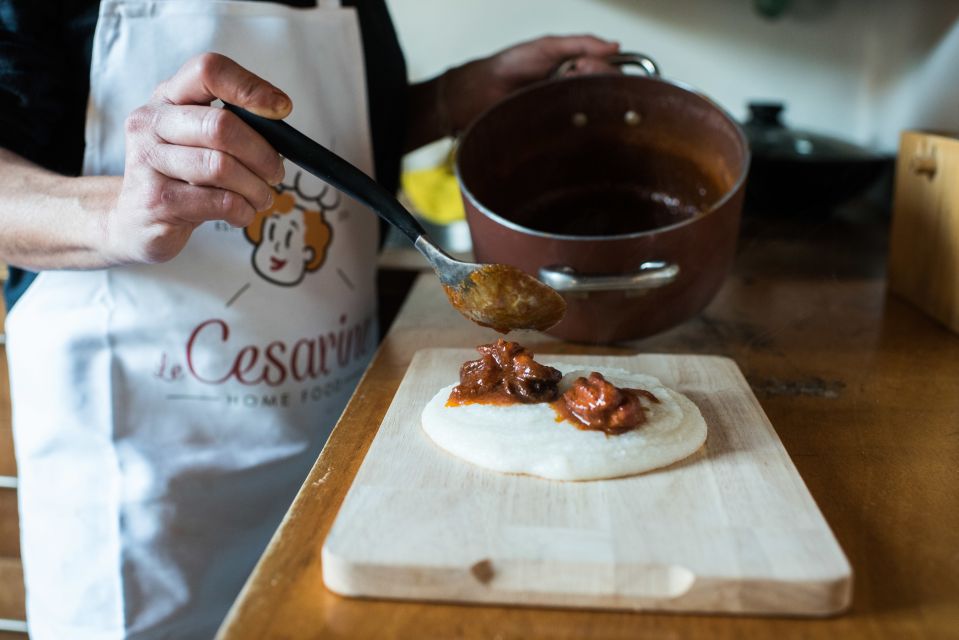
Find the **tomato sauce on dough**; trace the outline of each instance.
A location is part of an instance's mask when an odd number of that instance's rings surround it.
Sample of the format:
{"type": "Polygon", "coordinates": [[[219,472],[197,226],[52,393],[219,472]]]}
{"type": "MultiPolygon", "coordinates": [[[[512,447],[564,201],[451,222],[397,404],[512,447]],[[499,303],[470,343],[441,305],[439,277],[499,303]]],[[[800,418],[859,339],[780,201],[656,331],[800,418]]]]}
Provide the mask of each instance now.
{"type": "Polygon", "coordinates": [[[579,377],[569,389],[557,400],[551,403],[557,414],[557,421],[567,420],[582,430],[598,430],[610,435],[618,435],[639,427],[646,422],[646,410],[639,398],[645,398],[652,402],[659,403],[655,395],[648,391],[641,389],[620,388],[607,381],[599,372],[591,372],[588,377],[579,377]]]}
{"type": "Polygon", "coordinates": [[[557,415],[556,422],[567,421],[582,430],[598,430],[610,435],[618,435],[642,426],[646,421],[646,410],[639,398],[643,398],[655,403],[659,402],[655,395],[643,389],[618,388],[597,372],[591,372],[588,377],[579,377],[567,391],[560,395],[558,384],[563,376],[559,370],[536,362],[533,353],[521,345],[499,338],[496,343],[477,346],[481,358],[465,362],[460,368],[460,383],[454,387],[445,405],[450,407],[468,404],[508,405],[517,404],[550,403],[557,415]]]}
{"type": "Polygon", "coordinates": [[[477,346],[481,358],[465,362],[460,368],[460,383],[452,390],[447,406],[475,403],[509,405],[507,404],[550,402],[559,397],[558,383],[563,377],[559,370],[535,362],[533,353],[517,343],[500,338],[496,343],[477,346]]]}

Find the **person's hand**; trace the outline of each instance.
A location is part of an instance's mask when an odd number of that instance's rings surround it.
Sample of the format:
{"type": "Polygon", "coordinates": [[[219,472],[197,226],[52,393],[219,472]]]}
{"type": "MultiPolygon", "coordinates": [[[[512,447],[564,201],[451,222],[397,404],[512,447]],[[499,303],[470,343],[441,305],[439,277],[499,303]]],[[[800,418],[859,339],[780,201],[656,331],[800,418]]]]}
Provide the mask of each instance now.
{"type": "Polygon", "coordinates": [[[208,106],[215,98],[237,105],[262,116],[279,119],[291,113],[291,99],[280,90],[222,55],[207,52],[186,62],[175,75],[157,87],[149,103],[133,111],[126,120],[126,148],[124,176],[117,202],[105,221],[105,251],[112,263],[154,263],[170,260],[182,250],[194,229],[204,221],[223,220],[238,228],[252,223],[255,212],[272,204],[272,187],[282,180],[284,173],[281,156],[258,134],[229,111],[208,106]]]}
{"type": "Polygon", "coordinates": [[[446,126],[453,131],[462,130],[480,113],[513,92],[535,82],[545,79],[557,71],[564,62],[571,61],[564,75],[583,75],[618,71],[605,60],[619,51],[619,44],[588,35],[574,36],[548,36],[517,45],[485,58],[470,62],[447,72],[440,82],[441,111],[445,107],[446,126]]]}

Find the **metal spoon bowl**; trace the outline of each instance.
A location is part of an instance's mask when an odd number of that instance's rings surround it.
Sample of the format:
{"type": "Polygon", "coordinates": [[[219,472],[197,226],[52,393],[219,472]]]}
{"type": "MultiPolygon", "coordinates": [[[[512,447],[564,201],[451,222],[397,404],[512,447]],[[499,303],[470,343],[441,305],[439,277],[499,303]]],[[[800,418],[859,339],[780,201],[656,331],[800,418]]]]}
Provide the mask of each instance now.
{"type": "Polygon", "coordinates": [[[469,320],[504,333],[517,329],[546,330],[560,321],[566,309],[565,301],[556,291],[529,275],[512,266],[469,263],[454,259],[437,246],[415,218],[400,204],[396,198],[355,166],[284,122],[262,117],[230,104],[224,104],[225,108],[234,113],[261,135],[283,156],[324,181],[366,205],[382,218],[405,234],[430,263],[441,282],[452,305],[469,320]]]}

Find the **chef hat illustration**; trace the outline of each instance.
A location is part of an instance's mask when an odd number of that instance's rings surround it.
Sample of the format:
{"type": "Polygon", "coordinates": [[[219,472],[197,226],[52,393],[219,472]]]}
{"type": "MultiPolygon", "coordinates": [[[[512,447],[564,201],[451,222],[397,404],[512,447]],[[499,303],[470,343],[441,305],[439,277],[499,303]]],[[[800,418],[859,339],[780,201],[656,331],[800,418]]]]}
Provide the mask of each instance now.
{"type": "Polygon", "coordinates": [[[265,221],[272,216],[289,214],[296,210],[302,211],[305,226],[304,235],[304,243],[313,250],[313,257],[305,266],[305,271],[312,272],[317,271],[325,261],[328,248],[332,238],[332,229],[325,217],[325,212],[338,206],[340,200],[339,194],[325,185],[318,195],[311,196],[304,194],[300,186],[301,173],[297,172],[293,185],[277,185],[273,205],[257,212],[253,221],[244,230],[245,237],[257,247],[263,240],[265,221]],[[299,203],[300,200],[309,203],[305,206],[299,203]]]}

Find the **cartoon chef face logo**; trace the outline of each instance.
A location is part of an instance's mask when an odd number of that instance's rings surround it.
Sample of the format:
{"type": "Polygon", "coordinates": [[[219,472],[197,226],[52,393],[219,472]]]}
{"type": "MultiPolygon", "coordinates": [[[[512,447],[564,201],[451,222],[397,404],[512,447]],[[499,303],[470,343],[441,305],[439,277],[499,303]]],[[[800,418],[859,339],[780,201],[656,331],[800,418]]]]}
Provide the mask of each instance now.
{"type": "Polygon", "coordinates": [[[339,204],[339,196],[326,187],[316,196],[306,196],[299,187],[300,176],[298,172],[292,186],[278,184],[272,206],[257,213],[252,223],[245,228],[245,236],[254,246],[252,264],[256,273],[269,282],[283,286],[294,286],[301,282],[307,273],[319,270],[323,264],[332,238],[332,230],[325,218],[325,212],[339,204]]]}

